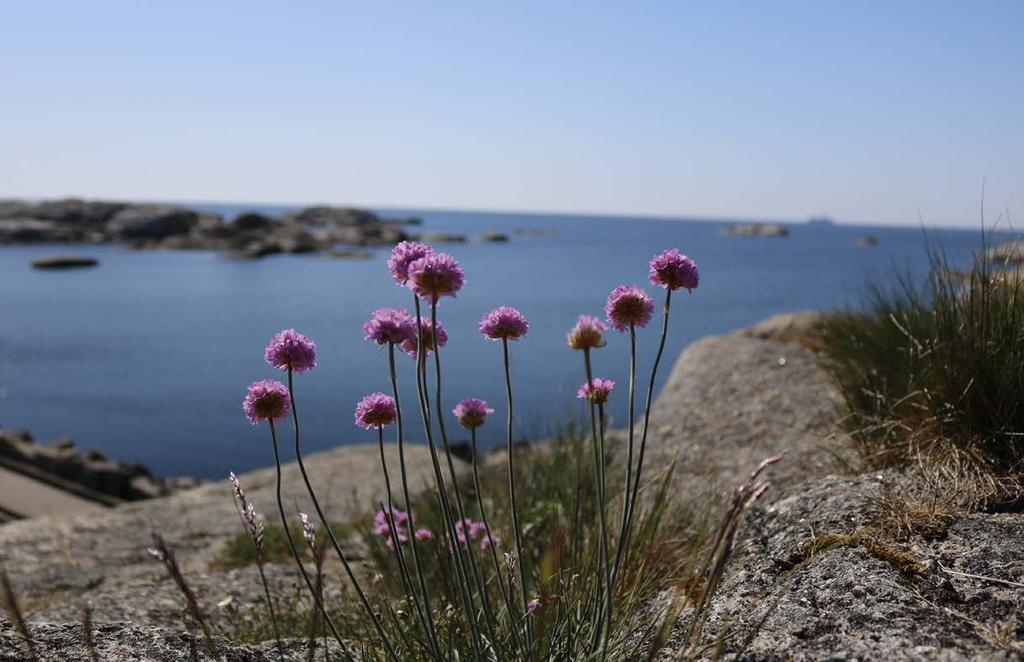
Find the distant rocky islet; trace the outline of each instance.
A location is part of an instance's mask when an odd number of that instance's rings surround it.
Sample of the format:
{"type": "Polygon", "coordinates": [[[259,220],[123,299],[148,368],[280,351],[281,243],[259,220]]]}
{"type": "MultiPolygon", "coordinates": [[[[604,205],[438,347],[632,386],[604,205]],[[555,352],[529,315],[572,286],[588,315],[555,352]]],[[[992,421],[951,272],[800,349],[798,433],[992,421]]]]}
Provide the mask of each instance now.
{"type": "MultiPolygon", "coordinates": [[[[404,240],[421,238],[408,229],[423,222],[418,218],[384,218],[369,210],[350,207],[312,206],[278,217],[247,211],[230,220],[217,213],[202,212],[176,205],[62,199],[38,202],[0,201],[0,244],[120,244],[135,249],[213,250],[232,258],[253,259],[275,254],[321,253],[344,258],[366,257],[365,252],[353,251],[352,247],[390,246],[404,240]]],[[[95,264],[76,256],[53,256],[38,261],[37,268],[62,268],[95,264]]],[[[422,238],[438,242],[466,242],[466,237],[459,235],[427,235],[422,238]]],[[[480,236],[480,241],[508,241],[508,236],[491,233],[480,236]]]]}

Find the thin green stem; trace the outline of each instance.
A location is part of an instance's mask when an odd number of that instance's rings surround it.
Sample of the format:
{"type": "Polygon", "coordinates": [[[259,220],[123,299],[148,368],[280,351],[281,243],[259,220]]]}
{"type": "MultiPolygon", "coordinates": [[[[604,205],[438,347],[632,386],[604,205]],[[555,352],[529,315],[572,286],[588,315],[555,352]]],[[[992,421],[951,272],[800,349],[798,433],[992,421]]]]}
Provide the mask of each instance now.
{"type": "MultiPolygon", "coordinates": [[[[511,633],[517,653],[522,653],[522,647],[518,635],[519,624],[520,620],[517,616],[513,601],[504,580],[504,576],[493,539],[491,539],[488,546],[493,562],[496,578],[512,622],[512,628],[511,633]]],[[[483,502],[483,495],[479,478],[476,427],[470,429],[472,454],[472,466],[474,485],[480,516],[485,528],[485,535],[492,536],[492,532],[483,502]]]]}
{"type": "Polygon", "coordinates": [[[405,458],[404,429],[395,362],[395,347],[393,343],[389,343],[388,347],[389,367],[392,390],[396,405],[396,416],[401,485],[403,498],[408,512],[407,526],[409,539],[412,551],[414,565],[422,597],[422,605],[417,605],[422,611],[421,618],[424,622],[433,653],[440,659],[440,651],[436,636],[436,628],[431,607],[429,594],[419,554],[418,543],[415,536],[414,516],[408,483],[408,476],[405,458]]]}
{"type": "MultiPolygon", "coordinates": [[[[434,472],[441,512],[452,545],[448,545],[456,572],[459,593],[462,599],[466,618],[470,627],[475,654],[480,657],[482,644],[476,619],[476,609],[468,588],[469,580],[457,540],[452,510],[434,440],[427,392],[425,350],[422,322],[422,312],[419,298],[414,295],[414,304],[417,332],[417,388],[421,413],[434,472]]],[[[436,332],[432,344],[436,347],[436,332]]]]}
{"type": "Polygon", "coordinates": [[[295,454],[302,478],[315,510],[324,528],[325,532],[342,564],[350,581],[351,582],[364,609],[371,618],[374,626],[388,655],[396,662],[400,660],[377,615],[370,604],[356,577],[346,556],[340,546],[325,515],[309,479],[301,454],[299,424],[293,386],[293,371],[289,367],[288,372],[288,385],[295,436],[295,454]]]}
{"type": "MultiPolygon", "coordinates": [[[[652,369],[645,401],[644,418],[636,470],[632,486],[627,483],[627,495],[628,501],[616,555],[615,567],[613,573],[613,583],[616,579],[622,556],[627,548],[631,532],[631,525],[641,483],[643,465],[648,434],[650,414],[657,373],[664,350],[668,332],[672,290],[667,287],[663,313],[663,323],[658,348],[652,369]]],[[[633,425],[633,416],[631,411],[630,420],[631,430],[633,425]]]]}
{"type": "MultiPolygon", "coordinates": [[[[435,406],[437,413],[438,426],[452,483],[459,520],[465,530],[467,520],[459,483],[455,470],[446,431],[445,418],[442,401],[442,378],[439,346],[437,342],[438,335],[437,320],[437,300],[431,302],[431,323],[434,342],[435,386],[435,406]]],[[[497,641],[494,619],[488,596],[469,536],[465,534],[463,543],[469,563],[469,570],[480,596],[487,626],[493,643],[497,641]]]]}
{"type": "MultiPolygon", "coordinates": [[[[604,628],[603,624],[610,610],[610,572],[607,524],[607,505],[604,474],[605,468],[605,457],[603,445],[598,432],[595,402],[590,398],[589,405],[596,487],[595,488],[598,506],[600,543],[599,548],[599,574],[596,588],[600,601],[600,606],[597,610],[592,642],[592,646],[596,647],[604,628]]],[[[593,375],[589,349],[584,349],[584,358],[586,382],[592,396],[594,386],[593,375]]]]}
{"type": "Polygon", "coordinates": [[[523,617],[526,621],[527,655],[531,655],[533,648],[533,628],[531,620],[528,616],[528,606],[525,561],[525,557],[523,553],[522,532],[517,503],[514,463],[513,424],[513,398],[511,382],[508,343],[507,338],[503,338],[502,342],[507,398],[507,459],[509,488],[512,518],[520,584],[520,589],[523,617]]]}
{"type": "MultiPolygon", "coordinates": [[[[282,474],[279,450],[274,422],[270,419],[269,424],[273,447],[276,471],[276,499],[283,529],[289,548],[304,581],[315,601],[319,602],[319,597],[299,555],[293,539],[283,504],[282,493],[282,474]]],[[[330,618],[326,616],[326,621],[332,634],[350,660],[353,659],[344,641],[341,637],[330,618]]]]}

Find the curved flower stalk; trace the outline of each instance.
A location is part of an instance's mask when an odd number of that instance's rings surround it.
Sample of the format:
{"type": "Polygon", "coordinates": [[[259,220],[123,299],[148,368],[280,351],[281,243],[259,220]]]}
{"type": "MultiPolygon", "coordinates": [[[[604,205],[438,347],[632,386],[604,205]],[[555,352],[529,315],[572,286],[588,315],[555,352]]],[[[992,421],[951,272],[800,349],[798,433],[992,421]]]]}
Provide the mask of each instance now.
{"type": "Polygon", "coordinates": [[[627,470],[626,491],[623,515],[612,574],[612,591],[617,578],[623,554],[627,548],[631,531],[631,524],[640,487],[649,426],[650,414],[657,374],[667,338],[672,293],[679,289],[693,290],[699,286],[699,272],[695,262],[675,249],[669,249],[654,257],[650,263],[649,280],[653,285],[663,287],[666,293],[663,311],[662,328],[657,352],[652,368],[645,400],[643,425],[635,473],[630,484],[634,431],[635,327],[641,321],[640,326],[646,325],[653,311],[653,303],[643,293],[643,302],[628,302],[621,298],[624,293],[618,288],[609,298],[606,310],[616,328],[633,321],[629,326],[631,335],[631,357],[629,407],[629,444],[630,460],[627,470]],[[620,292],[620,297],[616,299],[616,292],[620,292]]]}
{"type": "MultiPolygon", "coordinates": [[[[417,393],[434,475],[440,509],[450,539],[456,539],[455,518],[451,515],[453,510],[435,445],[426,377],[427,366],[426,357],[432,350],[436,356],[438,349],[446,343],[447,337],[435,316],[428,322],[423,319],[420,299],[426,299],[433,305],[443,296],[455,297],[464,282],[463,272],[455,260],[446,254],[435,253],[428,245],[402,241],[392,252],[389,267],[394,280],[413,291],[416,337],[415,347],[410,343],[403,343],[403,349],[415,357],[417,393]]],[[[459,545],[453,545],[449,547],[457,577],[458,591],[471,632],[474,651],[478,657],[482,655],[483,645],[476,619],[476,608],[470,588],[470,573],[459,545]]]]}
{"type": "Polygon", "coordinates": [[[492,559],[496,578],[508,612],[513,620],[512,637],[517,651],[522,649],[518,636],[517,610],[513,604],[513,598],[504,580],[504,572],[497,554],[497,545],[493,543],[494,539],[483,501],[483,494],[479,480],[477,439],[476,430],[485,423],[487,416],[494,413],[494,409],[490,408],[485,400],[474,398],[467,398],[458,403],[452,412],[462,427],[470,431],[471,437],[472,465],[473,477],[478,509],[486,536],[481,543],[481,549],[489,549],[492,559]]]}
{"type": "Polygon", "coordinates": [[[287,387],[275,380],[264,380],[251,383],[243,403],[243,410],[248,420],[254,425],[266,421],[270,429],[276,469],[276,499],[282,527],[289,549],[303,579],[314,600],[325,615],[325,620],[332,635],[344,651],[349,650],[320,602],[320,597],[304,566],[290,530],[282,499],[282,472],[275,424],[287,416],[292,402],[287,387]]]}
{"type": "MultiPolygon", "coordinates": [[[[522,605],[522,613],[528,613],[527,584],[523,550],[522,529],[518,510],[514,466],[513,423],[513,397],[508,342],[518,340],[528,332],[528,323],[523,315],[516,309],[507,306],[503,306],[488,313],[478,326],[485,337],[502,343],[507,402],[507,464],[510,502],[522,605]]],[[[526,618],[526,646],[528,651],[533,649],[533,628],[531,620],[526,618]]]]}
{"type": "MultiPolygon", "coordinates": [[[[399,658],[377,615],[370,604],[355,575],[348,560],[331,528],[309,479],[301,453],[299,421],[294,393],[293,377],[296,372],[305,372],[315,367],[315,344],[307,337],[291,329],[278,334],[272,339],[265,352],[265,357],[269,365],[287,371],[287,393],[290,400],[294,434],[296,460],[304,483],[326,535],[340,560],[353,587],[364,609],[370,617],[389,657],[396,662],[399,658]]],[[[275,428],[271,424],[272,436],[275,428]]],[[[275,437],[275,459],[277,454],[275,437]]],[[[287,521],[284,525],[287,533],[287,521]]]]}
{"type": "MultiPolygon", "coordinates": [[[[420,592],[418,596],[412,583],[407,564],[400,546],[396,546],[399,564],[407,587],[417,610],[417,615],[424,629],[435,658],[440,656],[430,599],[417,541],[421,540],[416,529],[410,506],[411,502],[405,456],[404,429],[395,361],[395,346],[404,348],[411,344],[414,355],[418,336],[415,323],[405,310],[391,309],[378,309],[364,326],[365,339],[387,347],[389,372],[395,408],[401,489],[404,502],[410,510],[406,518],[406,535],[411,541],[413,563],[420,592]]],[[[395,512],[392,502],[392,496],[381,439],[381,461],[386,480],[389,512],[395,512]]],[[[395,531],[387,540],[397,539],[401,532],[395,531]]],[[[408,246],[410,242],[403,242],[394,251],[399,251],[401,247],[408,246]]],[[[394,252],[388,264],[395,262],[394,252]]]]}
{"type": "Polygon", "coordinates": [[[568,334],[569,348],[583,352],[586,381],[579,391],[577,396],[589,400],[589,409],[594,469],[596,478],[596,498],[598,506],[599,520],[598,578],[595,587],[599,607],[594,614],[592,646],[596,646],[602,631],[605,615],[610,612],[611,593],[610,589],[611,579],[607,517],[607,501],[605,472],[606,456],[603,434],[599,430],[597,410],[597,390],[598,386],[593,377],[590,352],[594,349],[604,347],[606,343],[604,339],[605,326],[599,319],[586,315],[581,315],[576,325],[568,334]]]}
{"type": "Polygon", "coordinates": [[[279,659],[284,659],[277,618],[264,568],[264,548],[265,528],[263,520],[258,514],[252,504],[247,498],[236,475],[231,471],[229,478],[233,487],[233,491],[240,519],[247,533],[254,548],[256,563],[263,587],[268,610],[272,625],[279,659]]]}

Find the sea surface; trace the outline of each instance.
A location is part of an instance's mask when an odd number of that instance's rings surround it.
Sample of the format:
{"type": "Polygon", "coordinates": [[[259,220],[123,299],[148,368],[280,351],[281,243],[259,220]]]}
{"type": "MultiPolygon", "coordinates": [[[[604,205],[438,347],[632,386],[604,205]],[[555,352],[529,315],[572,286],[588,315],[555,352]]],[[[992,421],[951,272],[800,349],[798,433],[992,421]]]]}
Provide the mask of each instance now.
{"type": "MultiPolygon", "coordinates": [[[[376,439],[353,424],[353,405],[365,393],[389,390],[386,353],[363,339],[362,324],[379,306],[412,307],[411,294],[390,281],[386,266],[387,249],[373,249],[372,260],[341,260],[318,256],[274,256],[255,261],[233,261],[205,251],[133,251],[113,246],[48,246],[0,247],[0,427],[29,429],[38,440],[70,435],[82,447],[99,449],[114,458],[141,462],[161,474],[216,478],[273,462],[267,427],[248,425],[239,407],[248,383],[281,375],[263,362],[263,349],[274,332],[293,327],[316,340],[318,369],[295,378],[305,448],[313,450],[376,439]],[[92,255],[101,261],[99,268],[55,272],[30,269],[31,259],[57,252],[92,255]]],[[[445,299],[438,311],[451,339],[442,352],[445,410],[469,396],[486,398],[498,413],[481,431],[480,441],[488,446],[503,442],[505,406],[501,346],[479,335],[476,324],[488,310],[501,304],[520,308],[530,321],[529,334],[511,346],[517,438],[543,436],[583,416],[583,407],[574,394],[584,379],[581,355],[566,348],[565,335],[580,313],[600,315],[607,292],[622,283],[644,284],[660,303],[661,294],[646,284],[648,260],[662,249],[676,247],[699,262],[700,289],[676,294],[659,387],[684,346],[703,335],[728,332],[780,312],[857,306],[867,283],[901,270],[920,278],[927,269],[922,229],[790,224],[791,236],[783,239],[725,237],[721,221],[400,210],[379,210],[384,214],[421,216],[424,232],[509,233],[510,242],[438,245],[458,259],[466,271],[466,284],[456,300],[445,299]],[[863,234],[878,237],[877,247],[861,247],[855,239],[863,234]]],[[[625,424],[628,338],[611,332],[607,347],[594,354],[595,374],[619,382],[610,411],[614,423],[625,424]]],[[[966,264],[983,239],[980,230],[929,231],[955,261],[966,264]]],[[[400,375],[410,438],[422,441],[410,358],[400,357],[400,375]]],[[[645,382],[658,340],[657,321],[639,334],[639,381],[645,382]]],[[[250,210],[279,214],[293,208],[226,205],[194,205],[229,215],[250,210]]],[[[451,419],[452,441],[466,438],[451,419]]]]}

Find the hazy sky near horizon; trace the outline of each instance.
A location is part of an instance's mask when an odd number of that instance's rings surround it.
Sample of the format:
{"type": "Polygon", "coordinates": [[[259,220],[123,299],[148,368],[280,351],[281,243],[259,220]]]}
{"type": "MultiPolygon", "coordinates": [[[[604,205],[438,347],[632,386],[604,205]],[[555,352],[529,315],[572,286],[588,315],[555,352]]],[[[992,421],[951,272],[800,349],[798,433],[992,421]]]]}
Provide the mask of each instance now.
{"type": "Polygon", "coordinates": [[[1024,217],[1024,2],[848,2],[446,3],[236,2],[129,0],[37,0],[0,4],[0,197],[84,196],[141,199],[300,203],[327,202],[381,206],[563,211],[783,219],[826,213],[841,221],[894,223],[977,224],[983,177],[989,223],[1004,209],[1024,217]]]}

